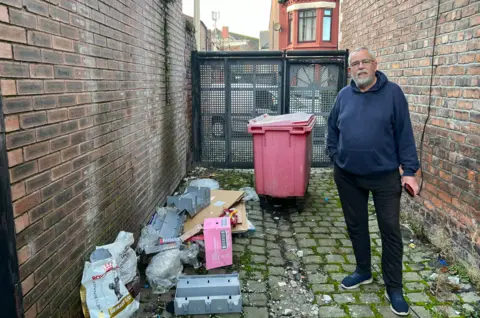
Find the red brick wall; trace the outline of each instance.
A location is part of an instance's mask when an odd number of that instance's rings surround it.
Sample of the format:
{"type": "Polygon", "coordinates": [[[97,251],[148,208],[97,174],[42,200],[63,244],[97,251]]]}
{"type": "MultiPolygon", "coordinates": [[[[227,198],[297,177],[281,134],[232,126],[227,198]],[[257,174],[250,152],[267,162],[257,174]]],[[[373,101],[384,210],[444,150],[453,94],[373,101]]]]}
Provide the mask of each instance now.
{"type": "MultiPolygon", "coordinates": [[[[420,198],[413,201],[405,197],[403,201],[404,211],[413,215],[421,216],[428,231],[437,226],[446,230],[454,242],[454,247],[458,255],[465,259],[479,259],[480,235],[477,223],[480,219],[480,179],[479,175],[480,161],[480,73],[480,2],[476,0],[441,0],[435,42],[434,71],[431,104],[431,117],[426,128],[423,163],[425,180],[424,189],[420,198]]],[[[368,46],[377,52],[380,69],[384,71],[390,79],[401,85],[408,99],[418,147],[428,108],[430,78],[432,70],[431,59],[438,0],[385,1],[381,0],[373,1],[343,0],[341,4],[341,48],[353,49],[359,46],[368,46]]]]}
{"type": "Polygon", "coordinates": [[[27,317],[62,317],[77,316],[80,311],[79,288],[84,261],[94,247],[112,241],[121,229],[138,234],[142,223],[157,204],[173,191],[185,173],[190,134],[190,113],[187,96],[190,89],[187,72],[191,43],[186,45],[185,24],[180,1],[148,0],[47,0],[0,0],[0,80],[7,134],[6,139],[8,153],[21,281],[24,297],[24,308],[27,317]]]}

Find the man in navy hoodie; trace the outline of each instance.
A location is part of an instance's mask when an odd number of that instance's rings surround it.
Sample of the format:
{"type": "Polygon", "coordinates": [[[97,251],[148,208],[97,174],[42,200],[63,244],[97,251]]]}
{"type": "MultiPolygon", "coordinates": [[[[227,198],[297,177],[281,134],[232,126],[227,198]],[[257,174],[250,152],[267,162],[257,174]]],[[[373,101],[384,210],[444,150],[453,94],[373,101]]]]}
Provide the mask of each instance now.
{"type": "Polygon", "coordinates": [[[341,286],[346,289],[352,289],[372,282],[370,237],[368,223],[368,192],[372,192],[382,243],[382,266],[383,278],[386,285],[385,297],[391,302],[391,310],[398,315],[405,316],[409,314],[409,307],[403,296],[402,273],[403,247],[399,219],[402,188],[405,183],[410,185],[417,195],[419,188],[414,174],[419,168],[419,164],[407,101],[400,87],[387,79],[385,74],[377,70],[377,63],[374,55],[368,48],[362,47],[353,51],[349,57],[349,68],[353,80],[350,85],[340,90],[328,120],[328,136],[327,145],[330,157],[334,164],[334,177],[338,190],[348,231],[353,247],[357,264],[355,272],[343,279],[341,286]],[[403,175],[398,171],[401,166],[403,175]]]}

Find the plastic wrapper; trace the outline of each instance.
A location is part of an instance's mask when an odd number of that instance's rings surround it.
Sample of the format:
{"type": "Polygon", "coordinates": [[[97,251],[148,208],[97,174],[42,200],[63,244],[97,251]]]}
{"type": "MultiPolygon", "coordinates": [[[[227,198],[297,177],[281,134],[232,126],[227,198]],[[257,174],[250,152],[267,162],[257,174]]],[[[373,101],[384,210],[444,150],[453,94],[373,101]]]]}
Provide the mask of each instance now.
{"type": "Polygon", "coordinates": [[[151,287],[154,294],[162,294],[166,292],[176,285],[179,277],[183,270],[183,265],[181,259],[181,251],[178,249],[172,249],[170,250],[164,251],[154,256],[146,269],[146,274],[147,280],[151,287]]]}
{"type": "Polygon", "coordinates": [[[259,201],[259,199],[258,195],[254,189],[250,187],[244,187],[246,188],[241,188],[240,191],[244,191],[245,193],[244,197],[243,198],[244,201],[259,201]]]}
{"type": "MultiPolygon", "coordinates": [[[[116,240],[111,244],[100,246],[95,249],[100,250],[107,250],[112,256],[112,257],[116,262],[120,269],[120,277],[124,284],[131,282],[134,278],[136,274],[137,270],[137,259],[135,251],[130,247],[134,242],[133,234],[127,232],[121,231],[117,236],[116,240]]],[[[102,252],[96,252],[99,253],[104,253],[102,252]]]]}
{"type": "Polygon", "coordinates": [[[121,278],[120,269],[114,258],[108,258],[98,261],[85,263],[80,292],[81,302],[85,318],[108,318],[112,317],[121,318],[127,318],[132,317],[139,307],[139,302],[132,297],[121,278]]]}
{"type": "Polygon", "coordinates": [[[154,225],[147,225],[141,230],[141,234],[136,249],[138,253],[140,253],[154,246],[158,245],[158,242],[160,238],[159,232],[155,230],[154,225]]]}
{"type": "Polygon", "coordinates": [[[189,186],[196,187],[206,187],[211,189],[212,190],[218,190],[220,187],[219,183],[215,180],[211,179],[195,179],[197,180],[192,180],[189,185],[189,186]]]}
{"type": "Polygon", "coordinates": [[[181,262],[185,265],[190,265],[197,269],[201,267],[201,263],[198,260],[199,250],[200,250],[198,245],[196,244],[189,244],[179,251],[181,252],[181,256],[180,254],[181,262]]]}

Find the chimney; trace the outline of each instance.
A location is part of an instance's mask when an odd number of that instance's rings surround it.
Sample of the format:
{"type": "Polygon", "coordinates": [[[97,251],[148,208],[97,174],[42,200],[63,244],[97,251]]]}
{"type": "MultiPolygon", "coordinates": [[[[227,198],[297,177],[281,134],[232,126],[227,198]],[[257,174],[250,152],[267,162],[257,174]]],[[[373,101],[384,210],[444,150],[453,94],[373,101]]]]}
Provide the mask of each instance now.
{"type": "Polygon", "coordinates": [[[224,26],[222,28],[222,37],[223,39],[227,39],[229,36],[229,34],[228,27],[224,26]]]}

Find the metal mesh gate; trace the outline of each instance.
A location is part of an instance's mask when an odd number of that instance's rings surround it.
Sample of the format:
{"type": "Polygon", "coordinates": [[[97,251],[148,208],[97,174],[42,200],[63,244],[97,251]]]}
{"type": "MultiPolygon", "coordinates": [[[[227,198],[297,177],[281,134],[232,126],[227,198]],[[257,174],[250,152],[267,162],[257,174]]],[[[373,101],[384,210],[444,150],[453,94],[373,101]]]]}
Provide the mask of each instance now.
{"type": "Polygon", "coordinates": [[[325,53],[319,56],[318,51],[291,56],[281,52],[207,52],[195,53],[192,59],[194,92],[194,150],[196,161],[204,165],[218,167],[248,168],[253,166],[253,146],[252,137],[247,131],[247,124],[250,119],[263,114],[277,115],[286,113],[301,112],[314,113],[318,119],[313,135],[313,166],[326,166],[330,164],[326,150],[327,119],[338,92],[346,83],[345,65],[346,51],[336,51],[330,56],[325,53]]]}

